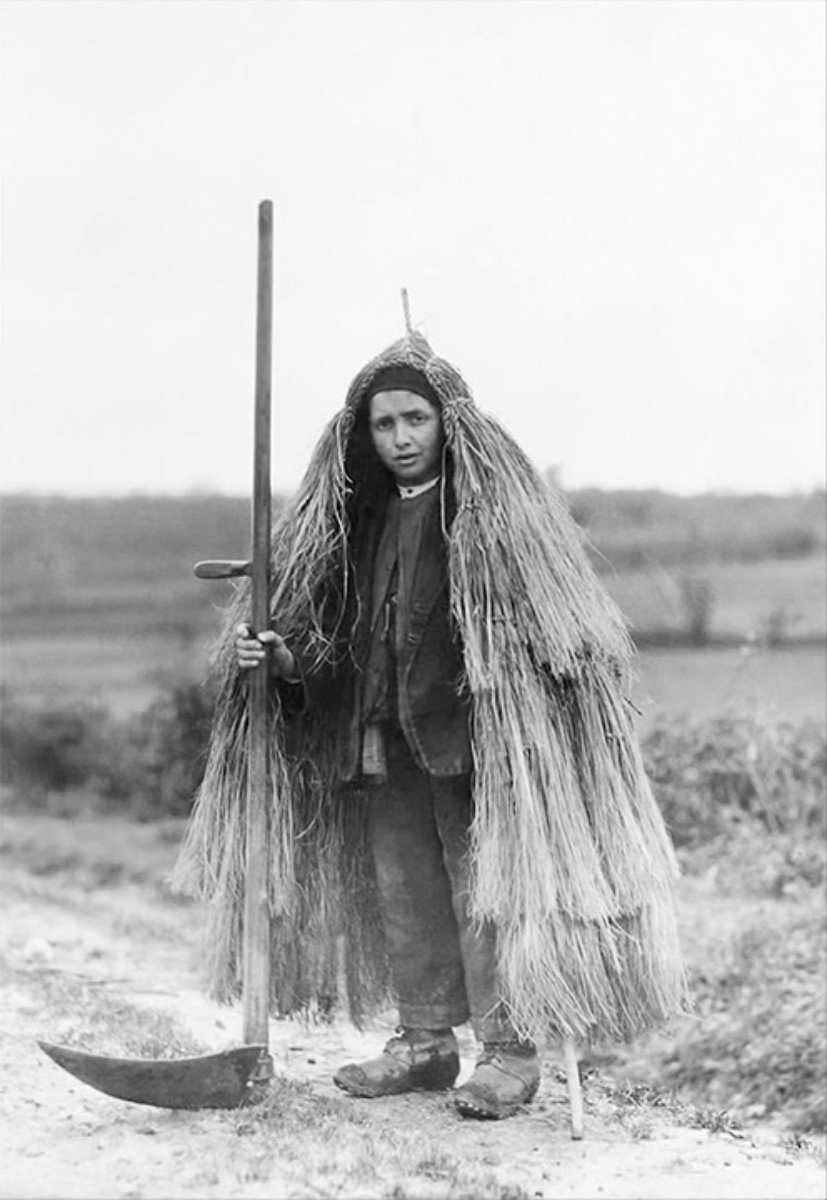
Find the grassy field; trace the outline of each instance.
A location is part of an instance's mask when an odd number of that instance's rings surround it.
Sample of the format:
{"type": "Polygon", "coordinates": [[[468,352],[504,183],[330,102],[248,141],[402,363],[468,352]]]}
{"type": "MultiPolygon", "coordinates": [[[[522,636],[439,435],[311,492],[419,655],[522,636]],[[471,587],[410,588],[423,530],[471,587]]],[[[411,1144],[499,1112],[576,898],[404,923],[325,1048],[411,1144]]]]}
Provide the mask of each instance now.
{"type": "Polygon", "coordinates": [[[4,686],[18,698],[25,702],[82,701],[107,708],[117,717],[144,710],[165,685],[182,679],[201,680],[207,671],[208,641],[206,637],[191,640],[159,635],[138,635],[125,633],[119,637],[78,635],[26,636],[0,643],[0,672],[4,686]]]}
{"type": "MultiPolygon", "coordinates": [[[[710,641],[759,640],[791,641],[824,639],[827,634],[827,561],[822,554],[804,557],[741,563],[708,563],[696,566],[668,567],[655,565],[635,570],[607,571],[602,578],[641,642],[686,640],[692,597],[699,585],[708,589],[707,635],[710,641]]],[[[73,583],[59,593],[38,589],[5,594],[1,629],[3,642],[42,637],[165,637],[182,641],[208,636],[217,626],[217,611],[232,592],[229,584],[197,582],[184,564],[169,580],[151,585],[125,582],[73,583]]]]}
{"type": "MultiPolygon", "coordinates": [[[[710,640],[770,637],[774,641],[825,638],[825,510],[823,493],[783,496],[680,496],[650,491],[609,492],[589,488],[569,496],[573,512],[588,535],[596,567],[618,599],[640,642],[686,640],[687,628],[703,592],[705,635],[710,640]]],[[[213,606],[227,594],[227,585],[195,581],[191,565],[201,558],[245,557],[249,543],[249,504],[243,498],[214,496],[136,496],[81,499],[56,496],[0,496],[0,557],[3,567],[0,595],[3,639],[10,641],[59,633],[63,636],[201,636],[215,625],[213,606]]]]}
{"type": "MultiPolygon", "coordinates": [[[[0,645],[0,664],[4,684],[19,700],[29,702],[82,701],[107,707],[119,718],[145,709],[163,686],[181,679],[201,681],[207,671],[208,638],[187,639],[125,635],[121,637],[21,637],[0,645]]],[[[775,649],[746,643],[742,646],[700,649],[646,649],[640,655],[633,699],[646,721],[663,708],[700,714],[722,710],[729,706],[776,707],[794,717],[810,715],[823,720],[827,714],[827,653],[824,645],[792,645],[775,649]]]]}
{"type": "MultiPolygon", "coordinates": [[[[825,638],[827,634],[827,564],[823,556],[652,568],[606,573],[604,581],[624,612],[642,648],[636,702],[646,713],[654,707],[685,708],[694,712],[733,703],[768,703],[823,717],[825,712],[825,638]],[[686,637],[697,588],[705,589],[707,645],[688,650],[686,637]]],[[[118,581],[93,586],[76,582],[61,595],[38,593],[38,604],[13,591],[6,601],[0,633],[0,680],[23,700],[78,698],[105,705],[119,715],[144,709],[161,685],[177,679],[199,680],[205,676],[209,645],[220,624],[219,609],[229,593],[229,585],[205,585],[191,578],[180,564],[179,577],[151,589],[118,581]]]]}
{"type": "Polygon", "coordinates": [[[661,710],[683,711],[696,715],[708,715],[731,708],[756,710],[774,709],[793,719],[809,715],[823,721],[827,715],[827,655],[824,644],[776,649],[753,647],[686,650],[651,649],[641,653],[638,679],[633,698],[646,723],[661,710]]]}
{"type": "Polygon", "coordinates": [[[670,568],[655,566],[641,570],[606,573],[604,581],[632,625],[636,636],[647,642],[656,634],[677,635],[687,630],[692,589],[704,585],[708,590],[708,633],[710,640],[737,641],[786,641],[824,639],[827,634],[827,608],[824,601],[827,588],[827,563],[822,555],[786,560],[768,560],[744,563],[714,563],[670,568]]]}

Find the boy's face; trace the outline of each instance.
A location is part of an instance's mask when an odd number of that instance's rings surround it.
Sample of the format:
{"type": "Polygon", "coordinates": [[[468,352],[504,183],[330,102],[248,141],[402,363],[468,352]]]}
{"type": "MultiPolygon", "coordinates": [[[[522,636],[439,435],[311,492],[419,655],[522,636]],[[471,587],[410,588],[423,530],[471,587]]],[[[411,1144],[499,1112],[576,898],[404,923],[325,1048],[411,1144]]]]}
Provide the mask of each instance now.
{"type": "Polygon", "coordinates": [[[413,392],[395,389],[376,393],[370,400],[369,425],[373,444],[381,461],[391,472],[399,485],[411,486],[429,481],[439,474],[443,439],[441,419],[438,408],[429,401],[413,392]]]}

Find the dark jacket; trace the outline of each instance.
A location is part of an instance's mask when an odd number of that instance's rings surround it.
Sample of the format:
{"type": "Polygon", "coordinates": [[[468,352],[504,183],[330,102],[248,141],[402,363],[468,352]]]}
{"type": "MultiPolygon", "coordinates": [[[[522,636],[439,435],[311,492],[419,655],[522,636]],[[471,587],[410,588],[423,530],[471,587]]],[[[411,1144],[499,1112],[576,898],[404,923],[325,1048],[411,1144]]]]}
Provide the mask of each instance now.
{"type": "MultiPolygon", "coordinates": [[[[439,503],[432,505],[426,518],[412,589],[405,637],[396,642],[395,681],[399,724],[418,765],[433,776],[468,774],[472,765],[469,729],[469,699],[463,688],[463,658],[451,623],[446,541],[441,527],[439,503]]],[[[297,656],[308,707],[337,705],[336,730],[338,773],[342,783],[360,782],[363,727],[362,699],[369,657],[374,563],[387,509],[382,504],[362,521],[352,559],[354,596],[344,628],[351,634],[340,648],[335,665],[312,669],[300,652],[297,656]]]]}

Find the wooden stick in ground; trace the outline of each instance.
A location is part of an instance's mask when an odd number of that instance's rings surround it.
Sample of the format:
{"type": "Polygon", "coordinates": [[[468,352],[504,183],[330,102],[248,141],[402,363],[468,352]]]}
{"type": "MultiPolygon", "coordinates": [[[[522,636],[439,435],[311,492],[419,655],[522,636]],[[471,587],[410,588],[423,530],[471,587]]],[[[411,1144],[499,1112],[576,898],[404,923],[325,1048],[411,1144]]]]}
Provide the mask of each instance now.
{"type": "MultiPolygon", "coordinates": [[[[243,990],[244,1042],[269,1046],[270,938],[268,900],[269,792],[268,775],[269,711],[267,670],[263,667],[248,674],[249,727],[245,899],[243,942],[243,990]]],[[[269,569],[271,502],[270,479],[273,202],[263,200],[258,209],[258,261],[253,500],[252,505],[252,562],[251,625],[258,632],[269,626],[269,569]]],[[[271,1074],[271,1059],[265,1051],[258,1078],[262,1081],[271,1074]]]]}
{"type": "Polygon", "coordinates": [[[570,1106],[571,1128],[571,1135],[573,1140],[581,1140],[583,1136],[583,1109],[581,1085],[575,1044],[572,1038],[565,1038],[562,1045],[570,1106]]]}

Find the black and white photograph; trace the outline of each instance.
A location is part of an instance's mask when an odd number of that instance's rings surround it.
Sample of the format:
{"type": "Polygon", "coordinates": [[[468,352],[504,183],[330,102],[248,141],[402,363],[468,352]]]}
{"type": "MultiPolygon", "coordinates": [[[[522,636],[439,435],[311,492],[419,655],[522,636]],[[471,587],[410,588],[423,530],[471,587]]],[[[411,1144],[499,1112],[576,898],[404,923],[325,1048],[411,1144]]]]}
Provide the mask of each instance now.
{"type": "Polygon", "coordinates": [[[0,1200],[824,1200],[827,1195],[827,795],[827,535],[825,422],[827,7],[822,0],[0,0],[0,1200]]]}

